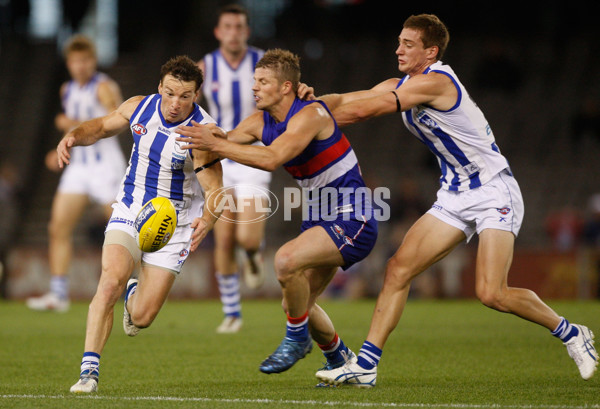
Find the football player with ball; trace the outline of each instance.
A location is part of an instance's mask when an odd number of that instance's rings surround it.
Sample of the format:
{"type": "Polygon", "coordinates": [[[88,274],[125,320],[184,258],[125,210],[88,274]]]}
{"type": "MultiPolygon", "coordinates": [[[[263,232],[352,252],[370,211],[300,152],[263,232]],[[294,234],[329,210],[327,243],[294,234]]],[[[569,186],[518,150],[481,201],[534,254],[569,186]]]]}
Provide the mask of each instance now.
{"type": "Polygon", "coordinates": [[[99,360],[111,331],[115,304],[126,289],[123,325],[127,335],[134,336],[153,322],[165,300],[190,251],[194,250],[213,227],[219,211],[203,200],[203,196],[218,195],[222,186],[222,168],[215,154],[196,150],[192,152],[182,148],[175,138],[179,135],[175,128],[188,125],[193,121],[204,124],[215,124],[214,120],[196,104],[203,78],[202,72],[190,58],[178,55],[162,65],[157,94],[132,97],[110,114],[83,123],[65,135],[57,147],[59,167],[69,165],[72,147],[89,145],[130,128],[133,140],[131,157],[107,226],[102,254],[102,272],[97,289],[89,308],[84,350],[79,380],[69,391],[79,393],[89,393],[97,390],[99,371],[99,360]],[[141,266],[138,279],[129,279],[139,262],[141,266]]]}

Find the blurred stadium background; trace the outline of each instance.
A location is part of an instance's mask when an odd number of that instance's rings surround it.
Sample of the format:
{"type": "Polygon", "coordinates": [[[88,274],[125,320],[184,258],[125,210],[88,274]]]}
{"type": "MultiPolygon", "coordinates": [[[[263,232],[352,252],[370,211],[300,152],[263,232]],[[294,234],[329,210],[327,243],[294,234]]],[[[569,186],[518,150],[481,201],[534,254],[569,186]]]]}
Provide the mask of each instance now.
{"type": "MultiPolygon", "coordinates": [[[[517,245],[509,284],[528,286],[545,298],[597,298],[600,237],[600,135],[600,77],[597,72],[600,30],[593,14],[582,4],[572,8],[558,2],[436,2],[406,4],[392,1],[344,0],[248,0],[240,2],[249,9],[253,34],[250,43],[261,48],[286,47],[301,56],[303,81],[315,87],[317,94],[365,89],[387,78],[399,76],[394,52],[403,20],[411,14],[435,13],[447,24],[452,38],[444,61],[452,65],[486,115],[502,151],[507,156],[522,188],[526,206],[525,220],[517,245]]],[[[58,176],[45,168],[43,158],[62,136],[54,129],[53,118],[60,108],[58,88],[68,76],[59,51],[70,33],[81,32],[94,38],[98,47],[100,67],[120,84],[124,97],[155,92],[160,67],[171,55],[186,54],[196,60],[218,46],[212,34],[216,9],[227,2],[212,0],[181,0],[172,4],[151,0],[0,0],[0,117],[2,121],[0,149],[0,188],[1,210],[0,252],[3,271],[0,291],[4,298],[19,299],[46,291],[48,283],[46,227],[58,176]]],[[[377,295],[385,262],[414,213],[428,208],[434,200],[439,172],[431,154],[405,129],[399,116],[389,116],[345,129],[357,153],[366,181],[372,186],[388,186],[391,190],[392,220],[380,224],[380,237],[372,256],[351,271],[337,275],[328,295],[343,297],[368,297],[377,295]]],[[[414,283],[413,297],[473,297],[473,264],[476,239],[414,283]]],[[[100,214],[91,209],[76,232],[77,255],[71,270],[71,293],[74,298],[91,298],[100,272],[99,257],[103,230],[100,214]]],[[[172,293],[173,297],[203,298],[216,296],[212,268],[211,237],[189,260],[172,293]]],[[[267,222],[267,253],[272,255],[279,245],[298,234],[299,221],[287,222],[277,213],[267,222]]],[[[279,286],[271,272],[267,285],[259,292],[245,293],[243,297],[279,297],[279,286]]],[[[270,189],[277,194],[294,181],[278,169],[270,189]]],[[[129,134],[120,137],[126,156],[132,147],[129,134]]]]}

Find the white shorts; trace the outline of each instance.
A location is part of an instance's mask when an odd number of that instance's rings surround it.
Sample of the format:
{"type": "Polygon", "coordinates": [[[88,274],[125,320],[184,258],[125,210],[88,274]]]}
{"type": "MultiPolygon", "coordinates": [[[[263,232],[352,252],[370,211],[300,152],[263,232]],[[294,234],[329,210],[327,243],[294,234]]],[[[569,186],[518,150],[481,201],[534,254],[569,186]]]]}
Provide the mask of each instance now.
{"type": "Polygon", "coordinates": [[[88,163],[76,162],[67,165],[62,174],[60,180],[57,190],[62,193],[85,194],[93,201],[100,204],[109,204],[115,201],[126,168],[124,160],[121,154],[120,158],[110,161],[106,160],[88,163]]]}
{"type": "Polygon", "coordinates": [[[522,224],[524,213],[524,204],[519,186],[509,169],[505,169],[496,175],[487,183],[475,189],[459,192],[440,189],[437,194],[437,200],[428,213],[445,222],[463,231],[469,241],[475,233],[479,234],[487,228],[509,231],[517,236],[522,224]]]}
{"type": "MultiPolygon", "coordinates": [[[[191,243],[191,235],[193,231],[190,224],[177,226],[173,235],[167,245],[158,251],[149,253],[141,253],[141,259],[142,263],[164,268],[178,274],[189,254],[191,243]]],[[[137,245],[138,242],[138,236],[134,225],[137,214],[135,214],[120,201],[112,205],[114,209],[106,228],[106,232],[113,230],[119,230],[124,232],[133,237],[137,245]]],[[[138,259],[133,261],[137,263],[138,259]]]]}
{"type": "Polygon", "coordinates": [[[223,171],[223,187],[231,187],[236,190],[232,193],[237,197],[251,197],[255,196],[262,191],[268,189],[271,179],[271,173],[263,170],[243,165],[228,159],[221,160],[223,171]],[[259,189],[252,188],[256,185],[259,189]]]}

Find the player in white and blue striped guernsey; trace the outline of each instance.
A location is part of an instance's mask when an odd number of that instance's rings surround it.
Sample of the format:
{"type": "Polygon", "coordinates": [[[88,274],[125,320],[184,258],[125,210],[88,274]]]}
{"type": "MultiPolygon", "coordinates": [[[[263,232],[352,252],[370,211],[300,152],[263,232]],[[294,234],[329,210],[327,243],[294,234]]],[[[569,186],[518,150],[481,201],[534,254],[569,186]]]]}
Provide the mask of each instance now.
{"type": "MultiPolygon", "coordinates": [[[[235,333],[241,329],[242,321],[240,284],[236,254],[236,245],[244,252],[243,277],[248,288],[257,289],[263,284],[266,275],[261,248],[263,244],[266,220],[260,218],[255,203],[262,201],[266,206],[265,197],[260,194],[268,189],[271,178],[271,173],[235,162],[229,159],[222,160],[224,186],[229,194],[234,196],[237,204],[235,212],[230,209],[224,209],[223,214],[214,229],[215,244],[214,259],[216,274],[224,315],[223,321],[217,328],[217,333],[235,333]]],[[[219,9],[214,34],[220,47],[204,56],[199,65],[205,74],[205,81],[202,86],[203,96],[209,111],[219,126],[227,131],[234,129],[241,121],[257,110],[252,90],[255,65],[264,54],[263,50],[248,45],[250,30],[247,10],[240,5],[230,4],[219,9]]]]}
{"type": "MultiPolygon", "coordinates": [[[[69,309],[69,274],[73,253],[73,233],[85,210],[92,202],[102,207],[103,214],[108,221],[126,163],[117,136],[104,139],[94,146],[78,147],[73,150],[72,165],[61,174],[60,181],[52,202],[51,216],[48,226],[48,256],[50,275],[50,291],[39,297],[28,298],[26,304],[30,309],[63,312],[69,309]]],[[[105,115],[118,107],[123,102],[119,85],[105,74],[97,71],[97,62],[95,46],[89,38],[78,34],[70,38],[64,49],[65,61],[71,80],[64,83],[59,90],[63,109],[55,118],[55,126],[63,135],[84,121],[105,115]]],[[[50,170],[58,172],[56,150],[51,150],[46,157],[46,165],[50,170]]]]}
{"type": "Polygon", "coordinates": [[[406,74],[402,79],[394,78],[384,81],[370,90],[322,97],[333,109],[334,118],[342,125],[400,111],[407,128],[436,155],[442,172],[437,199],[432,208],[411,227],[398,250],[387,264],[384,285],[378,298],[370,329],[356,362],[349,362],[340,368],[318,371],[316,376],[323,381],[333,384],[345,383],[363,387],[375,386],[379,360],[385,343],[400,319],[408,296],[411,280],[431,265],[447,255],[461,242],[477,233],[479,238],[476,268],[476,293],[482,304],[499,311],[513,314],[547,328],[566,345],[569,354],[574,360],[583,379],[592,378],[598,363],[598,355],[593,346],[593,333],[585,326],[570,323],[551,309],[533,291],[507,286],[507,278],[513,255],[514,242],[522,223],[524,207],[520,190],[506,159],[500,152],[489,124],[452,69],[441,61],[449,40],[447,28],[435,15],[421,14],[407,19],[399,36],[399,45],[396,51],[400,71],[406,74]]]}
{"type": "Polygon", "coordinates": [[[133,146],[129,164],[106,231],[102,257],[102,272],[96,293],[89,307],[85,344],[79,381],[70,388],[71,392],[86,393],[97,391],[100,357],[112,328],[114,305],[126,288],[123,324],[126,335],[133,336],[152,323],[162,306],[189,253],[195,249],[213,226],[218,216],[216,205],[219,201],[222,184],[222,172],[219,160],[215,155],[205,152],[184,150],[176,139],[178,126],[189,126],[193,121],[204,124],[214,124],[214,120],[196,104],[202,82],[202,73],[193,60],[183,56],[170,59],[161,69],[158,94],[132,97],[113,112],[100,118],[85,122],[64,136],[57,148],[60,168],[70,163],[72,146],[90,145],[101,139],[129,128],[133,137],[133,146]],[[166,246],[154,253],[142,253],[137,244],[134,221],[143,204],[154,197],[165,197],[171,200],[177,210],[178,224],[172,237],[166,246]],[[136,265],[142,262],[138,279],[129,279],[136,265]],[[214,195],[215,200],[204,202],[203,195],[214,195]]]}

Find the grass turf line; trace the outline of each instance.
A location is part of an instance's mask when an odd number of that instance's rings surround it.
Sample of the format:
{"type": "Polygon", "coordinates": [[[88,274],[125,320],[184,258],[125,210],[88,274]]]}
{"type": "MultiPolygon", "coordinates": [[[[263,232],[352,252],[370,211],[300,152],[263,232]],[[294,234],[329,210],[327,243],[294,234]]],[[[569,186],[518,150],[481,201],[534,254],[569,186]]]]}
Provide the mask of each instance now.
{"type": "MultiPolygon", "coordinates": [[[[317,389],[314,373],[325,361],[318,348],[288,371],[277,375],[264,375],[258,371],[258,364],[274,350],[283,336],[285,318],[278,301],[249,300],[243,303],[244,327],[240,334],[222,335],[213,332],[221,319],[220,305],[217,301],[167,302],[153,326],[134,338],[126,337],[121,328],[122,305],[116,306],[113,333],[102,355],[99,391],[93,407],[161,408],[178,407],[242,408],[263,407],[273,408],[310,407],[316,402],[328,407],[463,407],[563,408],[597,407],[600,400],[600,374],[586,382],[580,379],[576,368],[559,341],[550,336],[547,330],[512,316],[489,310],[474,301],[409,301],[403,318],[386,346],[379,370],[378,386],[370,391],[351,388],[317,389]]],[[[0,302],[0,408],[35,408],[88,407],[90,399],[70,395],[67,390],[77,379],[83,345],[87,303],[76,303],[67,314],[29,312],[21,302],[0,302]]],[[[374,304],[374,300],[356,301],[331,300],[323,302],[344,342],[357,352],[367,332],[374,304]]],[[[600,302],[552,302],[551,306],[573,322],[586,324],[600,335],[600,302]]]]}

